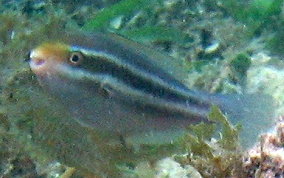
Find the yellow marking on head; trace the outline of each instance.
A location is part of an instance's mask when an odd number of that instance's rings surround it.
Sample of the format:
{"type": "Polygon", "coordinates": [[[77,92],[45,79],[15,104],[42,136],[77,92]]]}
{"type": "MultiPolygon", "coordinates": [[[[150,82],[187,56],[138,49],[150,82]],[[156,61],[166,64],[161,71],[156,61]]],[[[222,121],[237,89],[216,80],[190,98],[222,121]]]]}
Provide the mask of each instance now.
{"type": "Polygon", "coordinates": [[[49,43],[44,43],[36,48],[32,51],[34,55],[35,56],[31,56],[31,58],[33,57],[40,58],[46,60],[54,60],[58,62],[63,62],[70,57],[70,46],[63,43],[55,42],[56,43],[47,42],[49,43]]]}
{"type": "Polygon", "coordinates": [[[69,60],[70,54],[70,46],[67,45],[62,43],[54,42],[56,43],[44,43],[31,51],[30,56],[30,66],[32,70],[35,74],[44,76],[45,75],[49,75],[53,73],[56,73],[56,66],[60,63],[62,64],[67,62],[69,60]]]}

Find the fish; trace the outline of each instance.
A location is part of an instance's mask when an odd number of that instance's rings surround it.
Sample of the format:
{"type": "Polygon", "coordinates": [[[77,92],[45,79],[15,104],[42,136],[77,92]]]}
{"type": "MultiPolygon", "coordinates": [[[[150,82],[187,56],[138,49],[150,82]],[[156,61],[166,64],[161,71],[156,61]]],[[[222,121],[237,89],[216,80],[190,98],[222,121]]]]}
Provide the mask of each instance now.
{"type": "Polygon", "coordinates": [[[186,131],[189,125],[202,122],[211,123],[208,119],[208,115],[212,106],[217,105],[233,124],[242,123],[244,131],[241,136],[249,143],[258,136],[259,132],[270,128],[274,114],[274,102],[271,96],[260,94],[213,94],[202,91],[189,89],[184,83],[184,79],[188,74],[182,65],[172,58],[150,48],[115,34],[94,33],[90,34],[76,34],[67,34],[64,40],[60,39],[47,41],[31,50],[29,56],[29,64],[31,69],[36,76],[41,86],[52,96],[62,103],[70,115],[81,125],[115,137],[122,137],[129,142],[134,142],[146,144],[170,142],[186,131]]]}

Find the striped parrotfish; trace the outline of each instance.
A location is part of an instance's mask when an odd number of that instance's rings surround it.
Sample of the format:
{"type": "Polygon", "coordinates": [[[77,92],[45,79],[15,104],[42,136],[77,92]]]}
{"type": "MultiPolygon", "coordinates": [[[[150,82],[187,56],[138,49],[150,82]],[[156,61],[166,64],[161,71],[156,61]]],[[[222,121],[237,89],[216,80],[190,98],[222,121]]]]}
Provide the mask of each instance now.
{"type": "MultiPolygon", "coordinates": [[[[42,87],[61,102],[72,116],[82,125],[113,136],[122,136],[127,140],[142,143],[165,141],[170,141],[184,130],[190,124],[202,122],[210,122],[207,118],[211,105],[217,105],[229,118],[234,123],[241,123],[243,127],[243,138],[257,138],[260,130],[267,129],[271,125],[274,112],[274,106],[271,97],[259,94],[233,94],[225,95],[208,93],[189,89],[183,82],[183,78],[186,72],[175,60],[149,48],[113,34],[106,34],[96,33],[92,34],[68,35],[64,42],[60,40],[44,43],[32,50],[29,56],[29,62],[31,69],[36,75],[42,87]]],[[[247,139],[246,142],[253,142],[247,139]]]]}

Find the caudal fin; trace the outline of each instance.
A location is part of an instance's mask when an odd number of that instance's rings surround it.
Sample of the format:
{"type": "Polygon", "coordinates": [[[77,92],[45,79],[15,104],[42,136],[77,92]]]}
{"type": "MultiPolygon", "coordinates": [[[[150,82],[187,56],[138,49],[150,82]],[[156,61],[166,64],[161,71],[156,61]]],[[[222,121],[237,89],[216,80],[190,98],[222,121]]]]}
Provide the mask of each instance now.
{"type": "Polygon", "coordinates": [[[238,94],[234,95],[229,95],[215,96],[214,100],[215,100],[221,109],[228,117],[232,124],[241,124],[242,128],[240,134],[240,139],[243,147],[249,147],[254,145],[258,140],[260,135],[270,130],[275,122],[275,103],[272,97],[267,95],[259,94],[243,94],[239,95],[238,94]]]}

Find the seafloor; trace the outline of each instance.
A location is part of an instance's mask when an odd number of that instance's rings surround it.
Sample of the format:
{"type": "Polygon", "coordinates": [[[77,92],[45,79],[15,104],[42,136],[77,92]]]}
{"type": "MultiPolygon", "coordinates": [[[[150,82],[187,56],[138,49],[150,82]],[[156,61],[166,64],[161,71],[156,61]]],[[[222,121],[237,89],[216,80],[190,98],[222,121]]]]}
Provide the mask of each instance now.
{"type": "Polygon", "coordinates": [[[6,178],[17,177],[172,177],[284,177],[284,134],[283,113],[284,91],[283,38],[284,8],[282,1],[253,0],[247,1],[221,0],[140,0],[64,1],[50,0],[46,1],[14,0],[0,0],[0,141],[0,177],[6,178]],[[83,127],[64,113],[64,109],[43,91],[25,60],[29,51],[38,44],[50,38],[57,39],[59,32],[70,31],[74,32],[80,30],[89,31],[108,31],[115,32],[164,52],[176,59],[180,60],[189,71],[186,83],[189,88],[211,92],[233,93],[252,92],[261,92],[273,96],[277,104],[275,124],[268,133],[261,135],[253,148],[246,150],[240,148],[236,129],[226,122],[226,118],[217,109],[212,113],[219,116],[228,132],[221,133],[222,137],[211,138],[204,130],[209,132],[214,128],[205,124],[190,128],[195,132],[189,134],[176,143],[165,145],[142,145],[138,148],[125,147],[124,145],[114,145],[94,130],[83,127]]]}

